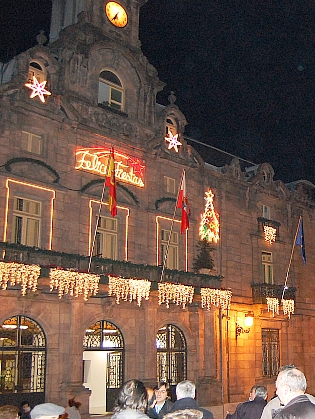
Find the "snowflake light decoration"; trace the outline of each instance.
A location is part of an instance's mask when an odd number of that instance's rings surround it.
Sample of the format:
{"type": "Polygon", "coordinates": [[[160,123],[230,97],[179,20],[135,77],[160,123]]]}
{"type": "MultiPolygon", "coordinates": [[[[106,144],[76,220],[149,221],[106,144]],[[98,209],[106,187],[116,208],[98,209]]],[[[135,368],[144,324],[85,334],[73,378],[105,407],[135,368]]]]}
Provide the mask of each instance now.
{"type": "Polygon", "coordinates": [[[178,146],[182,145],[183,144],[179,141],[178,140],[178,134],[176,134],[173,136],[171,132],[168,132],[165,138],[166,141],[169,142],[168,148],[169,150],[173,148],[178,154],[178,146]]]}
{"type": "Polygon", "coordinates": [[[33,90],[30,96],[31,99],[36,97],[37,95],[43,104],[45,102],[45,98],[44,95],[52,95],[50,94],[52,93],[45,89],[45,86],[47,82],[46,80],[41,83],[40,84],[34,75],[33,78],[33,83],[26,83],[25,86],[33,90]]]}

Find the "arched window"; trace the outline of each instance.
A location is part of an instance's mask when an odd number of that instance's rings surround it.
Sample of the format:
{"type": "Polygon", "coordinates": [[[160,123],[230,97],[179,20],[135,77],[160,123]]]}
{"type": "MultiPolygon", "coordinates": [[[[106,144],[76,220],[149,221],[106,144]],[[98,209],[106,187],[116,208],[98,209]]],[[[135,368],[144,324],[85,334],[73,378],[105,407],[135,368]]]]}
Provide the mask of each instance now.
{"type": "Polygon", "coordinates": [[[118,394],[119,389],[123,383],[124,373],[123,374],[124,362],[124,342],[123,337],[120,331],[114,324],[104,320],[101,320],[90,326],[86,330],[83,342],[84,352],[83,357],[84,361],[83,384],[92,391],[90,399],[90,414],[103,414],[113,409],[115,400],[118,394]]]}
{"type": "Polygon", "coordinates": [[[172,136],[176,135],[178,132],[178,125],[174,118],[173,118],[169,116],[166,119],[166,135],[170,134],[168,133],[172,134],[172,136]]]}
{"type": "Polygon", "coordinates": [[[27,317],[18,315],[5,320],[1,325],[0,330],[0,368],[1,373],[0,378],[0,405],[1,403],[1,398],[6,394],[11,403],[19,405],[21,399],[23,399],[22,394],[27,393],[26,399],[32,403],[44,403],[46,355],[46,339],[43,331],[39,324],[27,317]],[[7,395],[11,393],[11,397],[7,395]]]}
{"type": "Polygon", "coordinates": [[[168,324],[159,329],[156,337],[157,359],[157,381],[163,381],[167,382],[171,385],[175,385],[181,381],[187,379],[187,347],[185,337],[182,331],[172,324],[168,324]]]}
{"type": "Polygon", "coordinates": [[[123,89],[122,84],[118,77],[112,72],[107,70],[105,70],[100,73],[99,80],[98,103],[99,104],[113,108],[119,110],[123,110],[123,89]]]}
{"type": "Polygon", "coordinates": [[[31,61],[29,65],[29,69],[28,78],[29,82],[33,82],[33,76],[35,76],[38,82],[41,83],[46,80],[47,80],[46,76],[46,72],[45,69],[42,64],[37,63],[39,62],[31,61]]]}

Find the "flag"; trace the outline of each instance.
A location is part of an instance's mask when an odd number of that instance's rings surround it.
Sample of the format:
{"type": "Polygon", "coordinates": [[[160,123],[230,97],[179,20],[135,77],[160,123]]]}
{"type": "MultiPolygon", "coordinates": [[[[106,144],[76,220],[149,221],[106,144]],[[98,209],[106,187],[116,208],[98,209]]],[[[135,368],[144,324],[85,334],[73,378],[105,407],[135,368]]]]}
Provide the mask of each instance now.
{"type": "Polygon", "coordinates": [[[296,239],[296,245],[300,247],[301,249],[301,254],[304,266],[306,263],[306,256],[304,238],[304,233],[303,222],[303,218],[301,217],[299,224],[298,231],[296,239]]]}
{"type": "Polygon", "coordinates": [[[178,199],[177,204],[177,208],[181,208],[182,209],[181,220],[181,234],[185,233],[185,232],[189,227],[189,217],[190,211],[187,198],[186,190],[185,171],[183,171],[178,199]]]}
{"type": "Polygon", "coordinates": [[[108,202],[109,206],[109,210],[113,218],[117,213],[116,200],[116,190],[115,171],[114,150],[114,148],[111,148],[111,151],[108,160],[108,162],[106,174],[106,186],[109,186],[109,198],[108,202]]]}

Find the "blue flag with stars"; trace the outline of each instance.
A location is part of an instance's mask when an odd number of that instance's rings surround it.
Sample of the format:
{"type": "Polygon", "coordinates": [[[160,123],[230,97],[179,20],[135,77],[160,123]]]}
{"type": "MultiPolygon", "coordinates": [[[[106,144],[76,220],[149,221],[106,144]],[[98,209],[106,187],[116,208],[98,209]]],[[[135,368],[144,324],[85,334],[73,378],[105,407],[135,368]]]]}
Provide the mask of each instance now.
{"type": "Polygon", "coordinates": [[[296,239],[296,245],[300,247],[301,249],[301,254],[304,266],[306,263],[306,254],[305,250],[304,233],[303,222],[303,218],[301,218],[299,225],[299,227],[296,239]]]}

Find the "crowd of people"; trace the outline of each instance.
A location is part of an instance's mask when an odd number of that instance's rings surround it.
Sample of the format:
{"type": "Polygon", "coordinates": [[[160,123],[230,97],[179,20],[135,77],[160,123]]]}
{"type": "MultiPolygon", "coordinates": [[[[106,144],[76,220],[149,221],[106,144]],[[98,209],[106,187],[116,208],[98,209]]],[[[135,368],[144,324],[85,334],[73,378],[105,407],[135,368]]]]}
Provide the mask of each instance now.
{"type": "MultiPolygon", "coordinates": [[[[125,382],[120,389],[112,419],[215,419],[210,411],[198,406],[195,399],[196,393],[196,387],[192,381],[186,380],[176,384],[176,401],[172,403],[169,383],[160,382],[153,388],[146,387],[142,381],[134,379],[125,382]]],[[[267,388],[262,385],[255,385],[251,388],[248,400],[239,404],[233,413],[227,412],[226,419],[315,419],[315,396],[305,393],[307,385],[306,378],[302,371],[294,365],[290,364],[280,368],[276,383],[276,393],[267,404],[267,388]]],[[[37,405],[32,409],[28,401],[22,401],[20,411],[16,406],[7,405],[0,407],[0,419],[81,419],[79,409],[82,404],[73,398],[68,401],[68,406],[65,408],[52,403],[45,403],[37,405]]]]}

